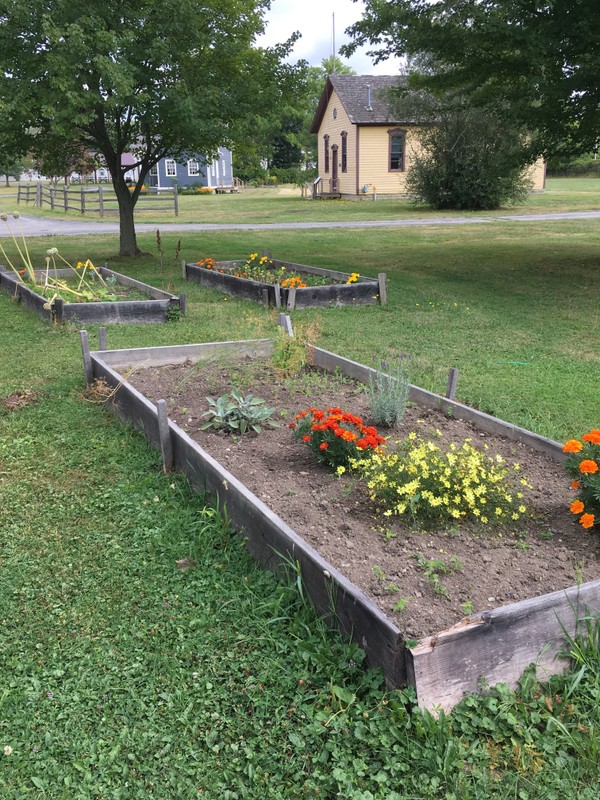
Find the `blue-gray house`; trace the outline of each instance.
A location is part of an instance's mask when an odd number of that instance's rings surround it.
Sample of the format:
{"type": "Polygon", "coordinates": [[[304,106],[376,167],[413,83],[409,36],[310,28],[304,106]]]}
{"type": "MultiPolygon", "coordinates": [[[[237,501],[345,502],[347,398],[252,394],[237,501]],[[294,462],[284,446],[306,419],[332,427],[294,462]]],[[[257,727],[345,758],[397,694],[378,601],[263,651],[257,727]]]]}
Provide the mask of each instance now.
{"type": "MultiPolygon", "coordinates": [[[[207,160],[204,156],[195,155],[184,162],[179,162],[171,158],[162,158],[148,173],[145,183],[150,187],[165,188],[171,188],[175,184],[180,187],[203,186],[219,189],[233,188],[232,152],[227,148],[219,147],[217,156],[211,160],[207,160]]],[[[132,169],[131,179],[136,180],[137,176],[132,169]]],[[[126,163],[124,155],[123,163],[126,163]]]]}

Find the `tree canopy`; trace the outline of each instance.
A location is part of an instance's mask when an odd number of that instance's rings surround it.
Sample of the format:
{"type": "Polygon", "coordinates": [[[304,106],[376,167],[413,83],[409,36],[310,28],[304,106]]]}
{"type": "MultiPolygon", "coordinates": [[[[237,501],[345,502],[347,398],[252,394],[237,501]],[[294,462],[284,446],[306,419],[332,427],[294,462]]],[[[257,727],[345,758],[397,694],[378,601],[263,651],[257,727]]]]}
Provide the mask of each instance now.
{"type": "Polygon", "coordinates": [[[505,101],[513,117],[539,133],[540,152],[550,153],[566,142],[570,148],[582,151],[592,149],[600,133],[600,17],[597,0],[394,0],[365,0],[364,17],[347,30],[354,40],[341,50],[350,55],[358,46],[371,45],[370,55],[378,62],[392,56],[413,56],[428,54],[448,67],[439,76],[423,75],[412,83],[432,90],[462,89],[476,102],[486,104],[491,99],[505,101]]]}
{"type": "Polygon", "coordinates": [[[121,229],[120,252],[125,255],[137,252],[132,212],[146,174],[163,156],[180,159],[197,152],[210,158],[219,146],[229,144],[235,139],[237,120],[251,109],[255,114],[277,101],[293,79],[294,68],[282,64],[288,46],[260,50],[253,46],[256,35],[263,30],[263,15],[271,0],[207,0],[201,4],[191,0],[104,0],[93,4],[86,0],[0,0],[0,131],[18,140],[21,151],[52,159],[76,146],[101,154],[111,174],[120,209],[121,229]],[[134,153],[141,176],[132,193],[126,185],[121,156],[126,152],[134,153]]]}

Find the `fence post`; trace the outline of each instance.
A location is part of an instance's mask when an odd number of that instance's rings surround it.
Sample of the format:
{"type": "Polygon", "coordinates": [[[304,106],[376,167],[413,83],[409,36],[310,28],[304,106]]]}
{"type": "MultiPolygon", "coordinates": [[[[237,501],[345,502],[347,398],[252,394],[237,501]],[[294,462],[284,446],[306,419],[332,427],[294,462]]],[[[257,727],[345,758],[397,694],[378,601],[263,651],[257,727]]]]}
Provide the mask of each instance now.
{"type": "Polygon", "coordinates": [[[42,206],[42,183],[38,182],[36,185],[35,206],[41,208],[42,206]]]}
{"type": "Polygon", "coordinates": [[[178,216],[178,210],[179,212],[178,203],[178,192],[177,187],[176,185],[173,189],[174,197],[174,210],[175,216],[178,216]]]}
{"type": "Polygon", "coordinates": [[[80,188],[81,204],[81,214],[83,215],[85,212],[85,196],[83,183],[80,188]]]}
{"type": "Polygon", "coordinates": [[[56,187],[51,185],[50,188],[50,204],[51,210],[54,210],[55,206],[55,201],[56,187]]]}
{"type": "Polygon", "coordinates": [[[63,189],[63,202],[65,214],[68,210],[68,189],[66,185],[65,185],[63,189]]]}
{"type": "Polygon", "coordinates": [[[104,206],[103,187],[100,185],[98,188],[99,196],[98,194],[99,200],[98,199],[99,204],[99,216],[102,217],[104,216],[104,206]]]}

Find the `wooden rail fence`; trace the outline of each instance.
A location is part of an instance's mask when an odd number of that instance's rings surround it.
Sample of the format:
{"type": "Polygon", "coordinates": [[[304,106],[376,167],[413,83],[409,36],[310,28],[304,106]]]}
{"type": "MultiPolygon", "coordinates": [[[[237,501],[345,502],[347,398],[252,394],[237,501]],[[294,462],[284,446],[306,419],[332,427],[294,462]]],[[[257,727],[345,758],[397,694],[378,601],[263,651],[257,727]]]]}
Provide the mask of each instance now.
{"type": "MultiPolygon", "coordinates": [[[[93,187],[86,187],[82,185],[78,187],[47,184],[39,182],[32,184],[18,184],[17,205],[23,203],[27,206],[31,204],[40,209],[47,205],[52,210],[77,211],[81,213],[98,213],[101,218],[108,214],[118,214],[118,201],[112,188],[100,185],[93,187]]],[[[149,194],[140,194],[135,209],[141,211],[150,210],[173,210],[174,214],[178,217],[178,195],[176,190],[170,189],[161,189],[160,192],[149,190],[149,194]]]]}

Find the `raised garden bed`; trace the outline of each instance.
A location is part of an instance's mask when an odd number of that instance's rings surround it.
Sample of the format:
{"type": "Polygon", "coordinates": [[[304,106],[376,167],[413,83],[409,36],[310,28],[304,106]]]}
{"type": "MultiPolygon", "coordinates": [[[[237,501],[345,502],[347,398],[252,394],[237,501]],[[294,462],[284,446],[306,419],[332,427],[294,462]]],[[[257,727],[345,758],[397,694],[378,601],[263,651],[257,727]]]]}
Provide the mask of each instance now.
{"type": "Polygon", "coordinates": [[[380,273],[377,279],[360,276],[352,283],[348,283],[349,273],[325,269],[277,260],[270,260],[273,268],[283,267],[300,275],[311,275],[330,280],[328,284],[301,288],[286,288],[277,283],[268,283],[235,276],[245,262],[241,261],[231,261],[215,262],[213,267],[209,268],[190,263],[183,263],[183,275],[186,280],[194,281],[232,296],[256,301],[266,306],[289,310],[312,307],[349,306],[360,304],[387,304],[387,286],[385,273],[380,273]]]}
{"type": "MultiPolygon", "coordinates": [[[[227,359],[266,359],[273,350],[272,340],[195,345],[84,353],[88,383],[101,377],[116,393],[107,401],[119,416],[143,431],[151,443],[161,447],[167,463],[185,472],[193,485],[225,504],[232,523],[245,536],[250,551],[267,567],[280,572],[290,561],[300,565],[306,590],[322,614],[334,614],[338,625],[363,645],[371,663],[382,667],[389,685],[414,684],[421,706],[449,708],[483,683],[516,682],[528,664],[536,661],[541,677],[560,670],[565,663],[554,658],[564,641],[564,630],[575,633],[577,619],[586,613],[597,615],[600,604],[600,548],[597,535],[576,528],[566,508],[550,518],[552,541],[542,541],[557,562],[570,562],[562,576],[555,570],[547,581],[550,566],[535,558],[538,537],[523,538],[527,525],[520,526],[510,543],[491,536],[481,551],[477,540],[448,531],[442,540],[416,532],[396,532],[388,547],[381,532],[366,524],[354,540],[352,531],[360,522],[361,509],[354,499],[345,501],[345,485],[311,462],[307,452],[282,429],[276,446],[261,454],[261,443],[267,440],[267,431],[243,445],[210,432],[197,443],[198,413],[188,406],[189,397],[220,393],[223,387],[192,383],[194,377],[209,372],[227,359]],[[493,589],[483,587],[483,595],[472,594],[475,614],[448,616],[449,602],[441,600],[440,624],[435,626],[435,603],[424,604],[428,588],[419,586],[415,593],[402,569],[392,574],[383,554],[390,545],[404,552],[407,564],[417,549],[429,556],[457,552],[465,562],[463,573],[473,585],[491,573],[493,589]],[[362,556],[353,550],[364,540],[382,573],[373,575],[369,561],[367,571],[372,583],[360,589],[354,577],[362,556]],[[417,621],[390,612],[388,583],[398,583],[400,592],[416,605],[417,621]],[[302,512],[310,505],[319,509],[320,521],[316,526],[302,521],[302,512]],[[500,585],[500,570],[515,572],[511,591],[500,585]],[[483,556],[470,567],[466,560],[470,546],[483,556]],[[284,491],[281,476],[289,466],[294,470],[284,491]],[[341,524],[335,521],[334,506],[347,513],[341,524]],[[172,386],[189,387],[190,396],[179,396],[172,386]],[[169,400],[170,420],[167,416],[161,393],[169,400]],[[169,371],[175,384],[160,383],[169,371]],[[406,638],[420,639],[407,648],[406,638]],[[191,366],[207,362],[206,370],[191,366]],[[577,577],[572,562],[580,563],[577,577]],[[512,561],[499,560],[507,552],[512,561]]],[[[446,420],[488,441],[501,436],[507,449],[523,461],[527,451],[534,451],[529,463],[562,476],[561,445],[414,386],[410,396],[417,406],[410,411],[430,425],[446,420]]],[[[315,367],[363,381],[368,380],[370,369],[317,348],[311,348],[315,367]]],[[[322,384],[309,383],[304,387],[305,405],[312,404],[322,384]]],[[[450,594],[458,601],[466,597],[449,581],[450,594]]],[[[355,386],[348,381],[348,398],[357,397],[355,386]]],[[[251,361],[250,372],[259,374],[259,362],[251,361]]],[[[343,387],[336,384],[334,396],[338,398],[343,387]]],[[[282,404],[279,386],[273,390],[282,404]]],[[[458,427],[452,435],[465,436],[458,427]]]]}
{"type": "MultiPolygon", "coordinates": [[[[24,284],[12,271],[0,265],[0,288],[8,293],[24,306],[30,309],[49,322],[56,324],[70,321],[85,324],[109,324],[160,323],[177,318],[185,313],[185,295],[176,296],[116,272],[106,267],[100,267],[97,271],[103,278],[113,280],[116,290],[122,292],[124,299],[111,301],[71,303],[58,298],[51,303],[44,297],[24,284]],[[142,296],[147,299],[127,299],[127,292],[134,292],[137,297],[142,296]]],[[[73,271],[69,269],[52,270],[52,274],[65,279],[70,279],[73,275],[73,271]]],[[[42,275],[42,271],[35,271],[38,278],[42,275]]]]}

